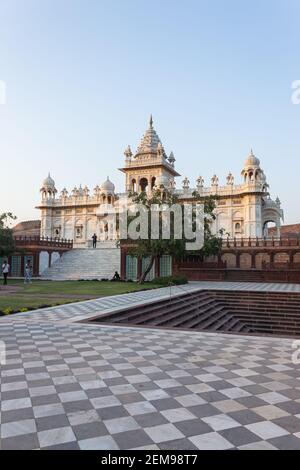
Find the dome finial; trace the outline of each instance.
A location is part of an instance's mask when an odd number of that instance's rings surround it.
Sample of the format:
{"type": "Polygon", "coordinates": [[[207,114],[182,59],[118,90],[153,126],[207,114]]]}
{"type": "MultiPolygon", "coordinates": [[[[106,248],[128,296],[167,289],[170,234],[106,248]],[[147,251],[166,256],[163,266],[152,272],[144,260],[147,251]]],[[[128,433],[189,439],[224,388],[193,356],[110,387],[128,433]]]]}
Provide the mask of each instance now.
{"type": "Polygon", "coordinates": [[[150,116],[150,121],[149,122],[150,128],[153,128],[153,118],[151,113],[150,116]]]}
{"type": "Polygon", "coordinates": [[[251,147],[250,154],[252,156],[254,156],[253,149],[251,147]]]}

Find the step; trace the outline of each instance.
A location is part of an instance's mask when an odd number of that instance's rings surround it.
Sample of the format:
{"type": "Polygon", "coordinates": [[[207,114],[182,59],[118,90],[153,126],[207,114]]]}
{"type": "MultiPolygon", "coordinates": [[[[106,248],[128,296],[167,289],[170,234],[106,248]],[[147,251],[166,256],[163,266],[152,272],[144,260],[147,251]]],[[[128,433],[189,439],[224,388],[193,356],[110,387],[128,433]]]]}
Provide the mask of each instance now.
{"type": "Polygon", "coordinates": [[[181,301],[173,305],[170,303],[166,303],[165,305],[161,305],[153,312],[153,308],[144,312],[140,312],[133,317],[137,317],[136,324],[142,324],[146,322],[150,321],[152,325],[156,325],[156,321],[153,322],[152,320],[156,320],[161,318],[163,322],[166,315],[171,315],[172,319],[175,315],[171,312],[180,312],[177,314],[182,314],[182,312],[189,311],[192,309],[194,309],[198,302],[198,299],[194,302],[190,300],[189,305],[181,301]]]}
{"type": "Polygon", "coordinates": [[[208,318],[211,322],[212,320],[213,315],[219,312],[220,308],[224,308],[222,306],[213,304],[208,306],[204,309],[201,311],[194,311],[187,316],[183,318],[179,318],[168,324],[171,326],[188,328],[192,328],[199,324],[200,323],[202,324],[204,320],[208,318]]]}
{"type": "MultiPolygon", "coordinates": [[[[122,322],[133,321],[137,317],[141,315],[144,317],[146,314],[159,311],[164,307],[176,309],[180,305],[182,305],[183,299],[186,295],[183,296],[177,297],[169,299],[165,299],[161,301],[156,302],[153,304],[148,304],[132,308],[132,309],[117,313],[108,314],[102,317],[101,316],[101,320],[117,322],[122,321],[122,322]]],[[[189,302],[194,302],[194,301],[198,302],[197,294],[193,294],[189,302]]]]}
{"type": "Polygon", "coordinates": [[[190,328],[200,328],[204,330],[206,329],[210,329],[214,323],[222,317],[226,316],[228,312],[224,312],[224,307],[220,305],[217,305],[213,311],[209,311],[205,318],[197,317],[181,325],[181,326],[185,325],[185,327],[190,328]]]}

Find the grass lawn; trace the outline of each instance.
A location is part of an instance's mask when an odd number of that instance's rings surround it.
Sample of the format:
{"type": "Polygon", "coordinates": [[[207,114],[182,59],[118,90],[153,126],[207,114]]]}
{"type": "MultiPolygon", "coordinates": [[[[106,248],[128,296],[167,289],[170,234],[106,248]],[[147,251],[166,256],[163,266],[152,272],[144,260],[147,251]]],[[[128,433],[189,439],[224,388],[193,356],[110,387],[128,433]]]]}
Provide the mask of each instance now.
{"type": "Polygon", "coordinates": [[[61,304],[94,298],[119,294],[154,288],[162,286],[151,284],[146,284],[140,285],[135,283],[113,282],[83,281],[48,281],[34,280],[30,285],[24,285],[23,280],[9,280],[9,286],[1,286],[0,295],[0,311],[10,307],[14,310],[18,310],[22,308],[36,308],[42,306],[56,305],[61,304]]]}

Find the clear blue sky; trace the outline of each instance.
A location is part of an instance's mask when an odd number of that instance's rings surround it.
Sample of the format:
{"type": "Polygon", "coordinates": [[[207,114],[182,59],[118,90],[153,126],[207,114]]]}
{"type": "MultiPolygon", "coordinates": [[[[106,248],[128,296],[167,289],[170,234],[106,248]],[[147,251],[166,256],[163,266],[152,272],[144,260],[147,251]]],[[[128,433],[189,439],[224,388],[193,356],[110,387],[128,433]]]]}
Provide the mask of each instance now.
{"type": "Polygon", "coordinates": [[[223,183],[229,170],[233,172],[238,183],[243,162],[252,146],[267,175],[273,197],[279,196],[282,201],[287,223],[300,222],[299,200],[300,192],[300,173],[299,144],[300,107],[291,103],[291,83],[300,78],[300,27],[300,0],[256,0],[249,2],[238,0],[86,0],[0,0],[0,79],[6,82],[8,103],[0,106],[0,156],[1,160],[0,211],[11,210],[22,220],[40,217],[34,206],[39,200],[39,187],[49,170],[60,191],[64,185],[69,189],[81,183],[93,188],[109,175],[121,192],[124,188],[124,175],[116,170],[123,165],[123,150],[129,144],[135,149],[148,123],[149,113],[153,113],[154,125],[167,151],[174,151],[178,171],[193,182],[200,173],[207,181],[216,172],[223,183]]]}

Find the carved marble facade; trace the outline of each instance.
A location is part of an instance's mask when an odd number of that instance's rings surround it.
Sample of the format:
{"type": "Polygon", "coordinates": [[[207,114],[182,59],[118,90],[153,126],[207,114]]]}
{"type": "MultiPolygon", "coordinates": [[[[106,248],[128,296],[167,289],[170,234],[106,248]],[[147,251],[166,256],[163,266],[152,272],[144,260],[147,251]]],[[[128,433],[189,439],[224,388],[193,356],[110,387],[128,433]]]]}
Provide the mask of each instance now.
{"type": "MultiPolygon", "coordinates": [[[[182,189],[175,189],[175,178],[180,176],[175,169],[175,158],[172,151],[168,156],[153,126],[152,116],[149,125],[134,155],[128,145],[125,151],[125,165],[120,169],[125,175],[125,193],[144,191],[150,193],[157,188],[175,192],[182,202],[188,202],[192,197],[193,191],[197,190],[201,196],[217,195],[216,219],[213,224],[213,231],[224,229],[226,236],[235,237],[259,237],[267,236],[267,226],[271,221],[276,227],[276,235],[280,236],[280,229],[283,213],[279,199],[274,200],[270,198],[266,177],[260,165],[260,161],[251,151],[245,162],[241,172],[242,180],[241,184],[235,184],[234,177],[230,172],[225,179],[227,184],[221,186],[217,175],[212,176],[209,186],[205,186],[204,178],[200,175],[196,178],[195,185],[191,186],[189,178],[185,177],[182,183],[182,189]]],[[[108,178],[100,185],[95,187],[91,195],[87,187],[75,186],[70,193],[64,188],[58,196],[54,181],[50,175],[44,180],[40,190],[42,198],[38,207],[41,212],[41,235],[48,237],[74,239],[74,247],[86,247],[90,246],[92,234],[96,233],[99,241],[118,238],[118,232],[114,224],[113,211],[118,212],[120,198],[124,193],[116,193],[114,184],[108,178]]]]}

